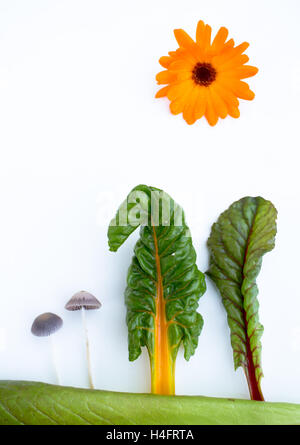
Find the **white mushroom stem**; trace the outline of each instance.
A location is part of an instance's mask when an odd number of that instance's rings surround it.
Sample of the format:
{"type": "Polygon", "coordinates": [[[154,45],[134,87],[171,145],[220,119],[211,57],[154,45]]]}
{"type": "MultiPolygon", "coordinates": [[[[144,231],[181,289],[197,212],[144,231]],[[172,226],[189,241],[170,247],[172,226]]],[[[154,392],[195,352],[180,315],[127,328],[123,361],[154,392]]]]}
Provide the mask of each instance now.
{"type": "Polygon", "coordinates": [[[56,378],[56,384],[59,385],[60,385],[60,378],[57,365],[57,358],[55,345],[55,341],[53,337],[53,335],[51,335],[50,338],[51,348],[52,360],[55,374],[56,378]]]}
{"type": "Polygon", "coordinates": [[[89,385],[91,389],[94,389],[91,366],[90,353],[88,336],[88,332],[87,327],[85,314],[85,310],[82,306],[81,312],[82,316],[82,321],[85,334],[86,348],[87,367],[88,375],[89,385]]]}

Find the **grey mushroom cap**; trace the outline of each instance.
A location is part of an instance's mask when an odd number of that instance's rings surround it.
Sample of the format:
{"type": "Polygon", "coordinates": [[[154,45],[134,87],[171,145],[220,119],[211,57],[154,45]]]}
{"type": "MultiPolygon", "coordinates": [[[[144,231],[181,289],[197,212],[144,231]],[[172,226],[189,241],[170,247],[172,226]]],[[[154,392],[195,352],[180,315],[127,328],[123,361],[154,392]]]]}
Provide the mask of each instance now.
{"type": "Polygon", "coordinates": [[[89,293],[85,291],[82,291],[75,293],[70,300],[66,303],[65,308],[66,309],[70,311],[73,311],[80,310],[83,308],[87,310],[91,310],[98,309],[102,306],[100,302],[96,297],[89,293]]]}
{"type": "Polygon", "coordinates": [[[41,337],[49,336],[57,331],[61,328],[63,324],[63,320],[57,315],[49,312],[50,313],[44,313],[35,318],[35,319],[32,325],[31,330],[32,334],[36,336],[41,337]]]}

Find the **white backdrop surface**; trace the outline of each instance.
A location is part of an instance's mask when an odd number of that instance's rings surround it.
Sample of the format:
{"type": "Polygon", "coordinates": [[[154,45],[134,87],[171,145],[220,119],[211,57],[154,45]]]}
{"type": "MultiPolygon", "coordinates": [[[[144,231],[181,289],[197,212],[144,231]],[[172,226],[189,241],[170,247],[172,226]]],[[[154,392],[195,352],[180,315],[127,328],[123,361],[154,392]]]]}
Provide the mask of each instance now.
{"type": "MultiPolygon", "coordinates": [[[[0,379],[17,379],[55,382],[47,341],[33,337],[30,328],[33,318],[41,312],[56,312],[64,318],[64,328],[56,335],[57,359],[62,384],[87,387],[83,340],[79,314],[66,312],[63,306],[74,292],[84,289],[94,293],[103,303],[101,310],[87,313],[94,378],[97,388],[125,391],[147,392],[150,386],[150,374],[146,352],[134,363],[127,360],[127,335],[123,294],[127,270],[138,233],[134,234],[117,253],[109,253],[106,236],[107,226],[118,206],[132,187],[142,183],[162,188],[183,206],[197,253],[197,265],[204,272],[208,265],[207,241],[212,223],[232,202],[246,195],[264,197],[273,201],[279,212],[276,249],[264,257],[262,270],[258,279],[261,323],[266,327],[262,340],[264,377],[262,387],[266,400],[300,402],[300,293],[298,284],[300,243],[299,230],[300,207],[299,196],[299,108],[300,92],[299,27],[300,3],[296,0],[214,0],[116,1],[76,0],[0,0],[0,272],[1,294],[0,329],[0,379]],[[214,32],[221,26],[226,26],[237,43],[249,41],[250,64],[260,67],[260,72],[248,82],[257,95],[253,102],[241,101],[239,120],[228,118],[211,129],[204,119],[189,127],[180,116],[173,117],[168,110],[168,101],[153,99],[157,90],[155,75],[160,69],[158,58],[177,47],[172,30],[181,27],[193,36],[199,19],[211,24],[214,32]]],[[[207,279],[207,291],[200,301],[199,312],[203,315],[205,324],[195,356],[187,364],[181,351],[177,360],[176,377],[176,393],[248,398],[248,389],[242,370],[234,371],[228,326],[219,295],[207,279]]]]}

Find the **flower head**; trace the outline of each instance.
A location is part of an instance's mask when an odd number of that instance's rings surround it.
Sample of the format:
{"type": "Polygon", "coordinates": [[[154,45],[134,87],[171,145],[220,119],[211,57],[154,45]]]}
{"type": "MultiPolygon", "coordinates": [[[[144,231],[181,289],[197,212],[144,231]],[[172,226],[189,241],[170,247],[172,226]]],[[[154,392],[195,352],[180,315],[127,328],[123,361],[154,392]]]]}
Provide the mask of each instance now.
{"type": "Polygon", "coordinates": [[[211,27],[200,20],[197,26],[196,43],[183,29],[175,29],[174,34],[179,46],[178,50],[169,52],[169,56],[160,57],[159,63],[166,69],[157,74],[156,78],[159,85],[166,85],[156,93],[156,98],[167,97],[170,101],[170,111],[174,114],[183,113],[183,117],[188,124],[192,124],[205,115],[209,124],[213,126],[217,123],[219,117],[224,118],[229,115],[237,119],[240,115],[238,98],[249,100],[254,99],[254,94],[249,88],[248,84],[240,80],[257,74],[258,68],[246,64],[249,59],[247,55],[243,54],[249,45],[247,41],[235,47],[233,39],[227,40],[228,30],[224,27],[220,28],[212,42],[211,41],[211,27]]]}

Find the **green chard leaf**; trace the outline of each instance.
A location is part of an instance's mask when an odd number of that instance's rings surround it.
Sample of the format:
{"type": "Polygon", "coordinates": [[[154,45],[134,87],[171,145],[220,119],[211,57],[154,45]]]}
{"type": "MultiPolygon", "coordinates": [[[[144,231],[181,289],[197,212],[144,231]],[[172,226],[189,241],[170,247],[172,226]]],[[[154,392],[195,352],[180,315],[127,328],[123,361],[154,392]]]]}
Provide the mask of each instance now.
{"type": "Polygon", "coordinates": [[[109,246],[111,251],[116,251],[136,228],[140,226],[140,238],[134,247],[134,256],[128,272],[125,300],[127,308],[127,316],[129,355],[130,360],[136,360],[141,353],[141,347],[146,346],[150,358],[152,381],[152,392],[162,394],[174,394],[175,390],[174,378],[176,357],[180,344],[184,345],[184,354],[187,361],[194,354],[203,323],[201,315],[197,313],[198,301],[206,289],[205,278],[196,265],[196,255],[182,209],[171,197],[161,190],[143,185],[134,188],[120,207],[115,218],[111,221],[108,231],[109,246]]]}
{"type": "Polygon", "coordinates": [[[231,332],[231,342],[233,353],[235,369],[241,366],[245,372],[252,400],[263,400],[261,388],[261,379],[263,375],[261,363],[261,338],[263,331],[263,327],[260,323],[258,314],[259,304],[257,299],[258,291],[256,280],[262,264],[262,256],[273,249],[275,243],[277,211],[271,202],[259,197],[246,197],[231,205],[228,210],[221,214],[217,222],[213,225],[208,242],[210,253],[210,265],[207,273],[219,289],[227,315],[228,322],[231,332]]]}
{"type": "Polygon", "coordinates": [[[0,425],[265,425],[276,425],[295,424],[300,425],[300,405],[288,403],[264,403],[235,399],[226,399],[196,396],[163,396],[148,394],[138,394],[84,389],[58,386],[35,382],[9,381],[0,381],[0,425]]]}

